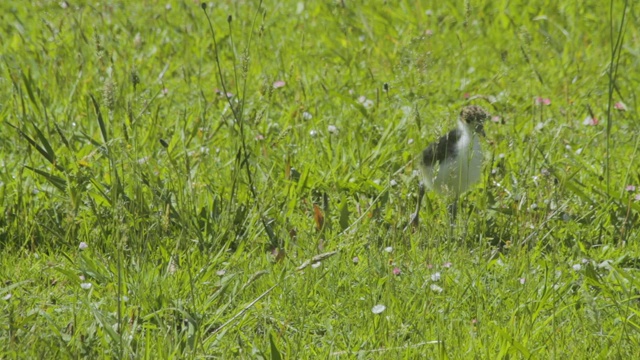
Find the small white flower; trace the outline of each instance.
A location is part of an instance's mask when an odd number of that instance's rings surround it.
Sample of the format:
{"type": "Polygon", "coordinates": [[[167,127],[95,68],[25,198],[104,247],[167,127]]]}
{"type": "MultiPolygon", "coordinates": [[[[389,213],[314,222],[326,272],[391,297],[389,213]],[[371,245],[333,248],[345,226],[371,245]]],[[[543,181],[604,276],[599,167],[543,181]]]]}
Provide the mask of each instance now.
{"type": "Polygon", "coordinates": [[[3,298],[3,300],[8,301],[10,298],[11,300],[12,295],[13,294],[10,293],[6,294],[3,298]]]}
{"type": "Polygon", "coordinates": [[[90,283],[81,283],[80,285],[82,289],[87,290],[89,290],[92,286],[92,284],[90,283]]]}
{"type": "Polygon", "coordinates": [[[318,134],[316,130],[311,130],[309,134],[310,134],[311,137],[316,137],[318,134]]]}
{"type": "Polygon", "coordinates": [[[596,266],[598,266],[598,268],[603,268],[608,270],[612,270],[612,265],[611,267],[612,260],[605,260],[596,266]]]}
{"type": "Polygon", "coordinates": [[[311,120],[313,117],[311,113],[305,111],[304,113],[303,111],[302,118],[305,120],[311,120]]]}
{"type": "Polygon", "coordinates": [[[386,308],[386,306],[381,304],[380,304],[373,306],[374,307],[370,310],[375,314],[379,314],[383,312],[386,308]]]}
{"type": "Polygon", "coordinates": [[[327,132],[334,134],[338,132],[338,131],[337,127],[333,125],[329,125],[327,130],[329,131],[327,132]]]}
{"type": "Polygon", "coordinates": [[[364,96],[360,96],[359,98],[358,96],[358,102],[362,104],[366,109],[370,108],[374,105],[373,101],[368,99],[364,96]]]}
{"type": "Polygon", "coordinates": [[[594,118],[589,115],[584,120],[582,124],[588,126],[594,126],[598,124],[598,120],[594,118]]]}
{"type": "Polygon", "coordinates": [[[443,288],[442,288],[436,284],[431,284],[430,287],[431,290],[437,293],[441,293],[443,290],[443,288]]]}
{"type": "Polygon", "coordinates": [[[143,165],[141,164],[145,164],[149,161],[150,157],[151,156],[148,156],[140,158],[137,160],[137,163],[143,165]]]}
{"type": "Polygon", "coordinates": [[[392,179],[390,182],[390,186],[393,187],[395,187],[397,185],[397,181],[392,179]]]}
{"type": "Polygon", "coordinates": [[[522,285],[524,285],[526,281],[526,279],[524,278],[520,278],[519,281],[522,285]]]}
{"type": "Polygon", "coordinates": [[[409,144],[407,145],[410,145],[414,143],[414,139],[413,138],[409,138],[411,139],[408,139],[407,143],[409,144]]]}
{"type": "Polygon", "coordinates": [[[79,245],[79,249],[82,250],[86,250],[88,248],[88,244],[85,242],[81,242],[79,245]]]}
{"type": "Polygon", "coordinates": [[[431,275],[431,280],[434,281],[440,281],[441,277],[441,273],[439,272],[435,272],[435,273],[431,275]]]}
{"type": "Polygon", "coordinates": [[[581,264],[576,264],[572,266],[573,270],[578,271],[580,271],[582,267],[581,264]]]}
{"type": "Polygon", "coordinates": [[[388,248],[387,246],[384,250],[385,252],[390,253],[394,250],[393,249],[390,245],[388,248]]]}
{"type": "Polygon", "coordinates": [[[220,276],[224,276],[226,274],[226,270],[222,269],[217,271],[216,270],[216,275],[220,276]]]}

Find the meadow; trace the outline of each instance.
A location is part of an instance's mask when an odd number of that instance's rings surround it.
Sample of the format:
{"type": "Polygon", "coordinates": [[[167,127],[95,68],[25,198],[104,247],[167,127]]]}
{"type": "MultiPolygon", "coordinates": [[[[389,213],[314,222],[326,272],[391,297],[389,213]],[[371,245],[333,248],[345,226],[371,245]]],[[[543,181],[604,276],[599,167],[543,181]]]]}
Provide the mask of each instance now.
{"type": "Polygon", "coordinates": [[[89,2],[91,1],[0,1],[0,358],[199,358],[305,359],[310,358],[461,359],[634,358],[640,347],[640,111],[640,8],[631,1],[347,1],[220,1],[202,4],[193,0],[89,2]],[[491,113],[483,143],[485,159],[481,183],[463,196],[456,226],[450,231],[445,199],[429,192],[420,213],[423,222],[415,228],[408,223],[418,198],[417,154],[454,124],[462,106],[478,104],[491,113]]]}

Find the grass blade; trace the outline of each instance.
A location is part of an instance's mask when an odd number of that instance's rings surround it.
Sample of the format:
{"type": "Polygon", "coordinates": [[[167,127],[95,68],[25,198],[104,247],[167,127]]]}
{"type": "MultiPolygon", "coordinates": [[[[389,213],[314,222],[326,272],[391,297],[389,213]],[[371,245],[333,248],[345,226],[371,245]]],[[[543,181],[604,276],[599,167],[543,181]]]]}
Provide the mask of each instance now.
{"type": "Polygon", "coordinates": [[[102,115],[100,109],[99,105],[95,98],[91,93],[90,97],[94,106],[102,137],[105,145],[108,143],[108,137],[104,120],[102,115]]]}
{"type": "Polygon", "coordinates": [[[65,179],[43,171],[38,169],[33,168],[29,166],[24,167],[42,176],[54,186],[60,190],[64,192],[66,192],[67,187],[67,183],[65,179]]]}

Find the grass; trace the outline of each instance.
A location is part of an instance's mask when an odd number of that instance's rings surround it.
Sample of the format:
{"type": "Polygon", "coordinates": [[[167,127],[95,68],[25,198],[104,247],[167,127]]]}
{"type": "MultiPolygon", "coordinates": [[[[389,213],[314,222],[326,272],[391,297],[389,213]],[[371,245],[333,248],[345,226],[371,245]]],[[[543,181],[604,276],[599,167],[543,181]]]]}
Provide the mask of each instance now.
{"type": "Polygon", "coordinates": [[[421,358],[632,358],[640,344],[639,210],[640,206],[638,73],[640,40],[638,7],[621,1],[570,3],[537,0],[525,2],[297,2],[217,2],[203,10],[198,2],[7,2],[0,4],[0,150],[3,170],[0,174],[0,358],[421,358]],[[486,161],[482,183],[464,196],[458,225],[450,237],[444,201],[429,193],[420,227],[405,230],[417,196],[416,154],[454,123],[459,108],[470,103],[482,105],[496,117],[487,126],[486,161]]]}

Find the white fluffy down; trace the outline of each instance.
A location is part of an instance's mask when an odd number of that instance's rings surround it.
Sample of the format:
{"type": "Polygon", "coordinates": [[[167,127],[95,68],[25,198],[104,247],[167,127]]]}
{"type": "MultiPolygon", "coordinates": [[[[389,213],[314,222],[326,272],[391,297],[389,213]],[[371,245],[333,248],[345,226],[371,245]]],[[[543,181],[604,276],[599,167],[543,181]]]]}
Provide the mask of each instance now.
{"type": "Polygon", "coordinates": [[[448,158],[432,167],[423,167],[423,177],[426,184],[429,188],[445,195],[457,196],[468,190],[470,186],[477,182],[480,178],[482,167],[483,156],[478,135],[473,132],[469,125],[461,121],[458,121],[458,127],[462,134],[456,146],[457,148],[456,157],[448,158]]]}

